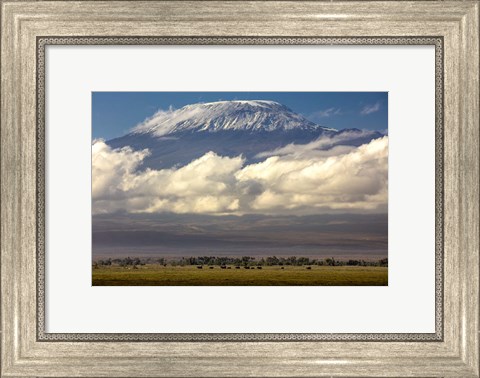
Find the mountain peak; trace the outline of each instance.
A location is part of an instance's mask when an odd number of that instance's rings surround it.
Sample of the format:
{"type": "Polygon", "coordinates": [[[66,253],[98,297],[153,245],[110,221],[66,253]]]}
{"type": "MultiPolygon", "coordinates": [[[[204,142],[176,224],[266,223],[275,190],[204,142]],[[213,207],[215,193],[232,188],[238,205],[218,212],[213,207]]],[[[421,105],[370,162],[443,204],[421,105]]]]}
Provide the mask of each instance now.
{"type": "Polygon", "coordinates": [[[231,101],[222,101],[187,105],[177,110],[159,111],[131,130],[136,134],[151,134],[158,137],[166,135],[184,132],[207,132],[230,131],[271,131],[300,129],[301,130],[319,130],[326,129],[310,121],[303,116],[294,112],[284,105],[277,102],[264,100],[235,100],[231,101]]]}
{"type": "Polygon", "coordinates": [[[186,106],[204,106],[208,107],[225,106],[225,105],[230,106],[239,106],[237,107],[246,106],[256,107],[273,108],[278,108],[282,107],[285,108],[287,107],[275,101],[263,100],[233,100],[229,101],[220,101],[205,103],[199,103],[186,106]]]}

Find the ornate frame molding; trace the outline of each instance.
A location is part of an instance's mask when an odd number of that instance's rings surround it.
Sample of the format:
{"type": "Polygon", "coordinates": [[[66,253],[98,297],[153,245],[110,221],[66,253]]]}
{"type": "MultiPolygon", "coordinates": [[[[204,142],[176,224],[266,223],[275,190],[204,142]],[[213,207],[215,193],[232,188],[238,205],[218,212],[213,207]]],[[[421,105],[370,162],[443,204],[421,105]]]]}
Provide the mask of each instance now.
{"type": "Polygon", "coordinates": [[[480,377],[479,326],[480,167],[479,40],[479,0],[387,1],[172,1],[156,0],[86,1],[0,0],[1,9],[0,194],[0,313],[1,327],[0,376],[10,377],[73,376],[79,377],[242,376],[417,376],[480,377]],[[437,46],[437,61],[441,59],[443,76],[435,85],[444,97],[436,105],[437,125],[443,124],[443,131],[437,134],[437,166],[444,173],[436,176],[437,198],[437,250],[443,250],[435,270],[442,273],[442,296],[437,285],[436,333],[399,340],[396,335],[348,335],[343,339],[330,335],[304,335],[300,338],[268,335],[223,335],[213,338],[203,335],[171,335],[163,339],[153,335],[92,335],[48,335],[42,332],[45,318],[37,314],[43,299],[40,267],[44,225],[37,215],[42,208],[42,136],[37,120],[43,119],[42,106],[44,99],[37,91],[41,86],[37,61],[42,44],[65,43],[143,43],[212,44],[212,37],[218,44],[251,43],[273,44],[290,43],[355,43],[360,45],[379,40],[402,44],[419,41],[437,46]]]}
{"type": "Polygon", "coordinates": [[[239,341],[442,341],[443,335],[443,192],[443,75],[443,38],[439,37],[308,37],[295,38],[274,37],[77,37],[37,37],[37,192],[37,341],[118,341],[141,342],[167,341],[171,342],[216,341],[230,342],[239,341]],[[435,192],[435,206],[436,210],[435,225],[435,333],[380,333],[370,334],[358,333],[354,334],[340,333],[286,333],[276,334],[242,333],[222,334],[200,333],[196,334],[160,333],[127,334],[117,333],[79,333],[57,334],[45,332],[45,184],[45,70],[45,50],[48,45],[212,45],[360,45],[364,46],[379,45],[435,45],[435,192]]]}

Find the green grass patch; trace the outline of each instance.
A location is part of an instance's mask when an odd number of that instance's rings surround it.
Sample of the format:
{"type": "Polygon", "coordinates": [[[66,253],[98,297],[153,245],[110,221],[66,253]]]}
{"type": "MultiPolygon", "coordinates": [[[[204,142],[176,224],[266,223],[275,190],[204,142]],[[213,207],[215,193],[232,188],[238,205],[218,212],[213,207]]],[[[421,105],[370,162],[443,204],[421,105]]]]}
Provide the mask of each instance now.
{"type": "Polygon", "coordinates": [[[156,264],[138,266],[138,268],[113,266],[103,266],[93,269],[92,286],[384,286],[388,285],[388,267],[336,266],[312,266],[310,270],[303,266],[285,266],[283,270],[278,266],[264,266],[260,269],[253,268],[249,269],[231,267],[231,269],[221,269],[218,265],[211,269],[205,265],[201,270],[194,266],[164,266],[156,264]]]}

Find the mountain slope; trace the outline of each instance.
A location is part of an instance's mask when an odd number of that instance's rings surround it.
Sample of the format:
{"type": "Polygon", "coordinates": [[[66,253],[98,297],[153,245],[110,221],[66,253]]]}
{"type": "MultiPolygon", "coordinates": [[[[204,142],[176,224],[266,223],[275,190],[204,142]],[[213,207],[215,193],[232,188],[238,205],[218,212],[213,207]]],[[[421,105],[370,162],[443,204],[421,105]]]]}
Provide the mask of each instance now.
{"type": "Polygon", "coordinates": [[[161,111],[145,121],[134,129],[134,133],[149,133],[157,137],[187,131],[206,131],[210,132],[229,131],[265,131],[308,130],[312,131],[321,129],[327,130],[292,111],[285,106],[276,102],[256,100],[257,101],[224,101],[209,103],[203,103],[184,106],[180,109],[171,111],[161,111]]]}
{"type": "MultiPolygon", "coordinates": [[[[211,103],[188,105],[180,109],[164,112],[159,112],[136,127],[127,135],[106,142],[113,148],[129,146],[136,150],[149,149],[151,153],[143,162],[143,168],[161,169],[184,165],[210,151],[223,156],[234,156],[243,155],[249,163],[261,160],[257,155],[265,151],[271,151],[292,144],[306,144],[321,137],[332,138],[348,131],[348,138],[341,138],[342,144],[359,145],[381,136],[379,132],[366,132],[354,129],[338,131],[315,124],[281,104],[271,101],[223,101],[211,103]]],[[[332,146],[336,144],[332,140],[332,146]]]]}

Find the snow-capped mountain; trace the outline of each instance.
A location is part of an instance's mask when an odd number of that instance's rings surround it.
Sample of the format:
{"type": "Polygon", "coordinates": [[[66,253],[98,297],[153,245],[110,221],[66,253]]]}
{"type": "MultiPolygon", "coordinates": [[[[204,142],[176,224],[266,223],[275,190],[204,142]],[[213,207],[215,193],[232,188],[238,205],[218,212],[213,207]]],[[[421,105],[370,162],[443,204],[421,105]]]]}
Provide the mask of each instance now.
{"type": "Polygon", "coordinates": [[[254,101],[224,101],[187,105],[178,110],[160,111],[133,129],[134,133],[149,133],[156,136],[162,136],[175,133],[193,131],[205,131],[209,132],[228,131],[253,131],[320,130],[336,130],[324,128],[310,121],[281,104],[271,101],[258,100],[254,101]]]}
{"type": "Polygon", "coordinates": [[[261,160],[260,156],[262,152],[275,150],[290,144],[306,144],[321,137],[332,138],[332,145],[339,144],[333,141],[337,138],[342,144],[360,145],[381,136],[379,132],[374,131],[368,132],[352,129],[338,131],[334,129],[321,126],[314,123],[283,105],[272,101],[258,100],[254,101],[225,101],[187,105],[178,110],[160,111],[132,129],[132,131],[124,136],[106,142],[113,148],[129,146],[135,150],[150,149],[150,154],[144,161],[143,168],[148,167],[154,169],[169,168],[186,164],[210,151],[229,157],[241,155],[246,158],[249,163],[261,160]]]}

